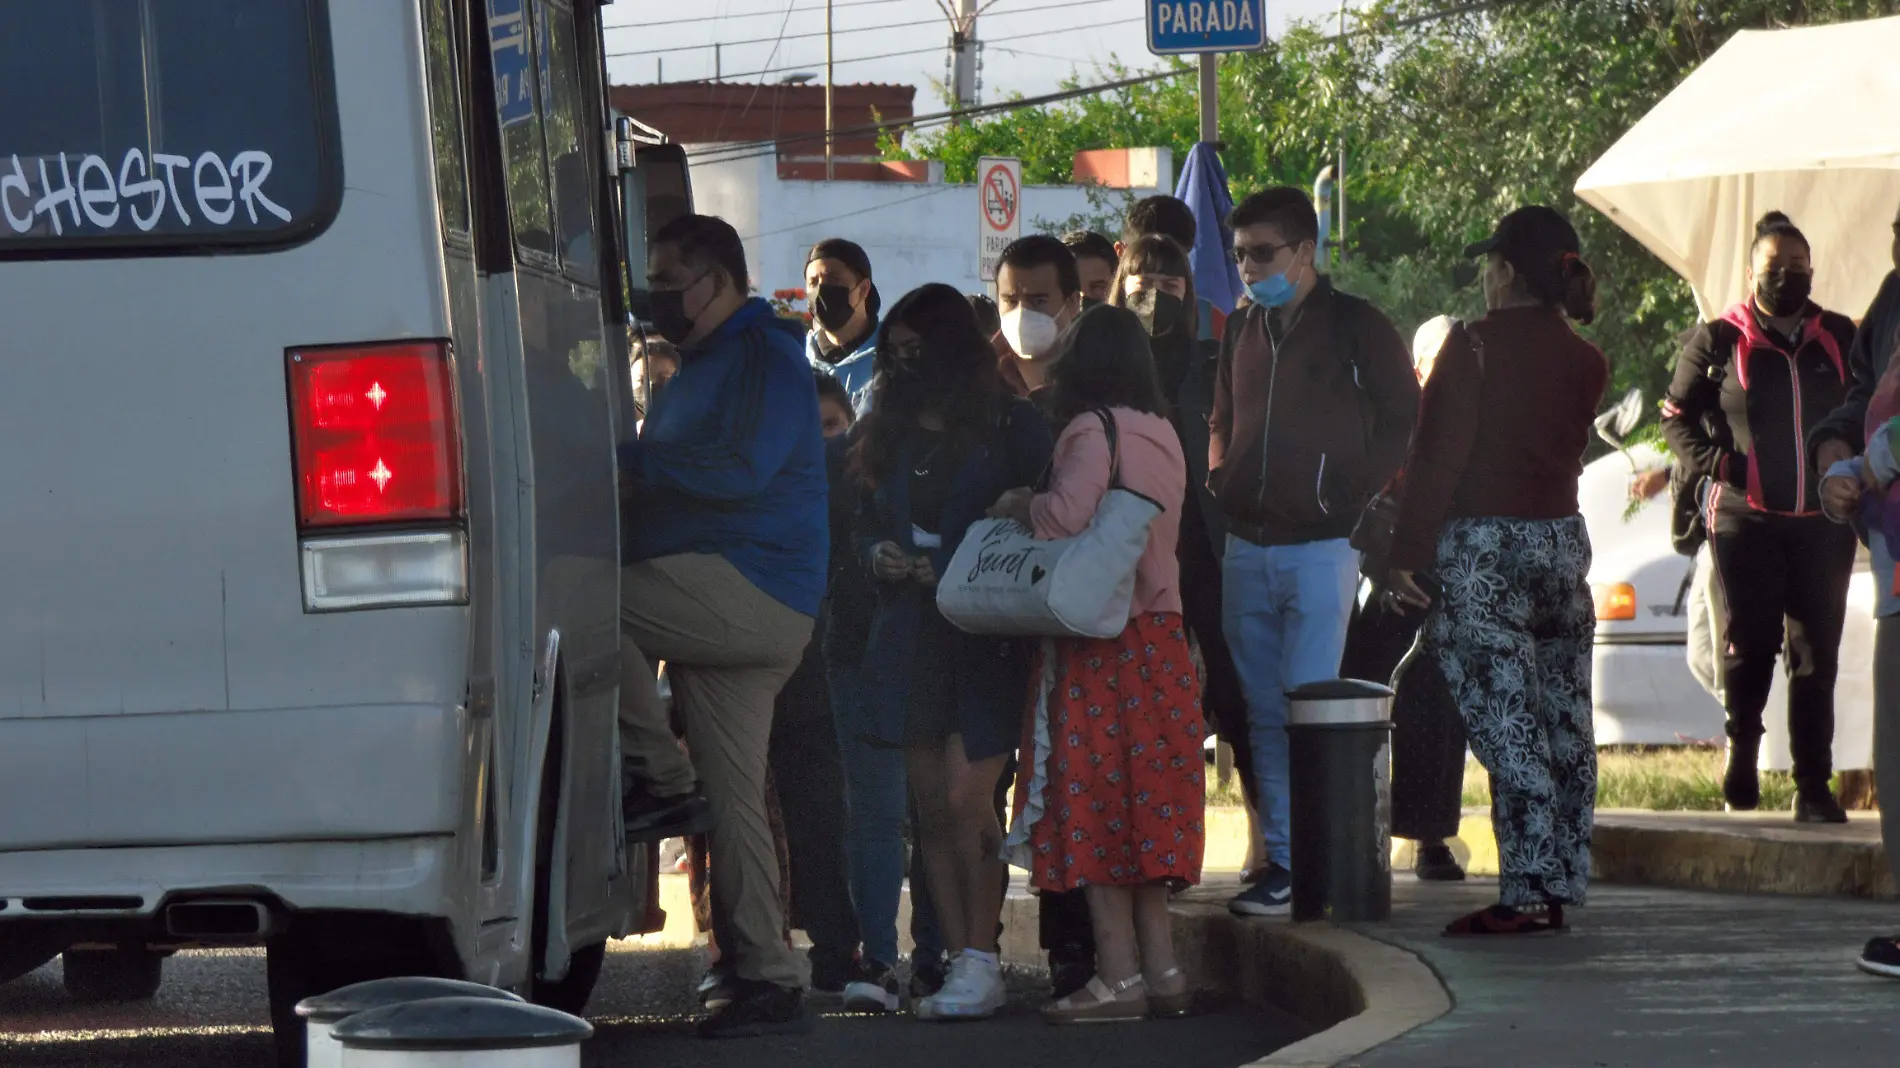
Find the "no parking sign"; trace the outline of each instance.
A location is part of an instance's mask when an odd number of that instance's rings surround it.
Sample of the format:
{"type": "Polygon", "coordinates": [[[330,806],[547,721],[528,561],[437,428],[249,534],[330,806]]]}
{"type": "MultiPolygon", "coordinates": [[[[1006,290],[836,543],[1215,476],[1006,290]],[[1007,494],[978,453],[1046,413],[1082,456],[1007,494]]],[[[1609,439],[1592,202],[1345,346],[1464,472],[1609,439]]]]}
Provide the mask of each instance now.
{"type": "Polygon", "coordinates": [[[978,160],[978,245],[981,280],[988,283],[996,280],[998,262],[1004,249],[1019,237],[1021,232],[1021,161],[1015,158],[985,157],[978,160]]]}

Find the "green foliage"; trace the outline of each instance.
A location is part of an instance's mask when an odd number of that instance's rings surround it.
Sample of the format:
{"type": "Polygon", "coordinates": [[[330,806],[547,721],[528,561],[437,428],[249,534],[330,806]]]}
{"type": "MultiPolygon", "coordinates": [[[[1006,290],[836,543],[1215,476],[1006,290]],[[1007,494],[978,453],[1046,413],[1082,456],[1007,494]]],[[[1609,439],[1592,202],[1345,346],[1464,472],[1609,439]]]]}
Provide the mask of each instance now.
{"type": "MultiPolygon", "coordinates": [[[[1472,315],[1482,309],[1476,286],[1458,287],[1451,281],[1465,244],[1486,234],[1502,214],[1525,203],[1549,203],[1575,220],[1599,282],[1599,320],[1584,330],[1612,360],[1611,398],[1634,386],[1654,399],[1667,384],[1681,335],[1697,316],[1689,287],[1616,226],[1570,192],[1581,173],[1690,72],[1738,30],[1826,23],[1900,13],[1900,0],[1503,0],[1489,9],[1442,16],[1457,0],[1375,0],[1352,14],[1343,42],[1312,26],[1295,26],[1261,53],[1224,56],[1220,65],[1222,154],[1236,195],[1277,183],[1307,188],[1344,142],[1348,151],[1349,247],[1338,272],[1342,285],[1376,299],[1405,333],[1437,313],[1472,315]]],[[[1076,150],[1107,147],[1168,146],[1182,159],[1199,132],[1195,81],[1187,64],[1170,61],[1181,76],[1050,106],[981,118],[885,151],[943,161],[949,181],[974,181],[975,159],[987,155],[1018,156],[1029,182],[1068,182],[1076,150]]],[[[1127,66],[1111,60],[1085,79],[1090,84],[1129,76],[1127,66]]]]}

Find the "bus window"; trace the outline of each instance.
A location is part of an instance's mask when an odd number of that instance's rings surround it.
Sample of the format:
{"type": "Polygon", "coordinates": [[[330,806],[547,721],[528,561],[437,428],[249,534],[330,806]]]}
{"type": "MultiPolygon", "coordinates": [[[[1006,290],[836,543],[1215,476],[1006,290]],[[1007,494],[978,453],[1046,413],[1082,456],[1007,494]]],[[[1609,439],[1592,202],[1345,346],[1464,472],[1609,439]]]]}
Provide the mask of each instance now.
{"type": "Polygon", "coordinates": [[[101,254],[125,250],[191,250],[281,244],[313,236],[333,218],[342,193],[334,100],[328,65],[314,59],[328,53],[326,4],[321,0],[100,0],[90,3],[0,0],[0,99],[9,103],[0,113],[0,254],[101,254]]]}
{"type": "Polygon", "coordinates": [[[470,220],[456,49],[456,37],[448,8],[448,0],[427,0],[425,7],[425,30],[427,37],[428,88],[437,186],[444,228],[450,234],[466,238],[470,230],[470,220]]]}
{"type": "Polygon", "coordinates": [[[499,116],[503,134],[510,207],[517,245],[528,262],[551,266],[556,262],[545,153],[539,65],[534,62],[533,30],[526,0],[488,0],[490,43],[499,116]]]}
{"type": "Polygon", "coordinates": [[[541,29],[542,66],[546,74],[547,105],[546,112],[547,151],[552,165],[554,209],[562,263],[569,276],[590,286],[598,283],[599,272],[589,175],[592,170],[583,146],[585,133],[594,128],[581,105],[576,59],[574,15],[563,3],[535,0],[541,29]]]}

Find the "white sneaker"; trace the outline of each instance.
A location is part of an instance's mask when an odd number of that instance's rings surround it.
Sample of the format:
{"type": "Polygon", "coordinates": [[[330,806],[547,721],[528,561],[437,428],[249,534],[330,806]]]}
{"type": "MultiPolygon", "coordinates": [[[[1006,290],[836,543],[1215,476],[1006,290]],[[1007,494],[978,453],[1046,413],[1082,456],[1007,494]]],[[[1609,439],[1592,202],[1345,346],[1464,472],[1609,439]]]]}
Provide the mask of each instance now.
{"type": "Polygon", "coordinates": [[[944,1020],[971,1020],[988,1018],[1007,1004],[1008,996],[999,965],[966,955],[960,955],[952,965],[943,990],[919,1005],[919,1019],[944,1020]]]}

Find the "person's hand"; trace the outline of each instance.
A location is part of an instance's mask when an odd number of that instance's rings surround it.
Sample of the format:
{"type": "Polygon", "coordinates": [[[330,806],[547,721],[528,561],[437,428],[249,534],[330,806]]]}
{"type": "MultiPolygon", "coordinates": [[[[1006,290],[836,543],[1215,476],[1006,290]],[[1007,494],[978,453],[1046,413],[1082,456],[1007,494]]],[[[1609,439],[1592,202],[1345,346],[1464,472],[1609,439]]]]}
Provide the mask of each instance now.
{"type": "Polygon", "coordinates": [[[1855,454],[1854,448],[1846,441],[1836,438],[1829,438],[1820,444],[1815,454],[1817,469],[1824,477],[1835,463],[1851,459],[1855,454]]]}
{"type": "Polygon", "coordinates": [[[1395,604],[1418,609],[1428,609],[1432,603],[1431,597],[1416,584],[1413,571],[1394,569],[1388,572],[1386,595],[1387,599],[1395,604]]]}
{"type": "Polygon", "coordinates": [[[936,585],[938,580],[931,559],[928,554],[921,554],[911,561],[910,577],[923,586],[932,587],[936,585]]]}
{"type": "Polygon", "coordinates": [[[891,582],[903,581],[911,576],[913,569],[913,562],[896,543],[888,541],[876,545],[872,552],[872,568],[874,576],[882,581],[891,582]]]}
{"type": "Polygon", "coordinates": [[[1668,487],[1671,473],[1669,468],[1665,467],[1642,472],[1631,477],[1629,488],[1630,500],[1635,501],[1646,501],[1655,497],[1668,487]]]}
{"type": "Polygon", "coordinates": [[[1854,514],[1858,507],[1863,488],[1857,480],[1843,476],[1824,478],[1820,490],[1820,497],[1823,510],[1830,516],[1844,519],[1854,514]]]}
{"type": "Polygon", "coordinates": [[[1025,527],[1032,527],[1030,511],[1030,504],[1035,492],[1027,487],[1017,487],[1004,492],[985,514],[992,518],[1005,518],[1013,520],[1025,527]]]}

